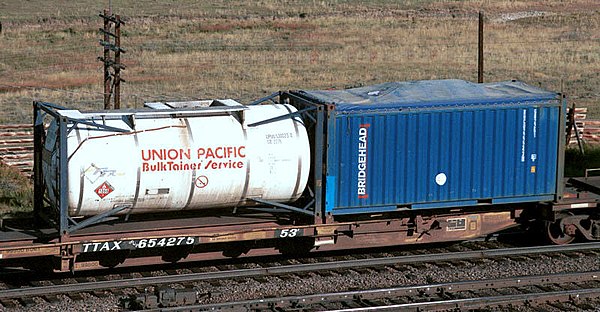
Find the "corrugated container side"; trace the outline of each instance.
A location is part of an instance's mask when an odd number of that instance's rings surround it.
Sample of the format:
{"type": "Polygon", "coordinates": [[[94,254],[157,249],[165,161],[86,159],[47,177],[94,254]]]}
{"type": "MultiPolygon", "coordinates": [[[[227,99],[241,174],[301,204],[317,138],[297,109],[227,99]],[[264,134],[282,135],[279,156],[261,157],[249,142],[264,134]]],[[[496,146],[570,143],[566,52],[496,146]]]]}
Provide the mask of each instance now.
{"type": "Polygon", "coordinates": [[[511,203],[553,199],[556,192],[560,101],[553,100],[540,102],[462,107],[447,107],[393,111],[378,111],[338,112],[331,115],[329,123],[326,211],[338,214],[390,211],[405,207],[415,209],[475,205],[481,203],[511,203]]]}

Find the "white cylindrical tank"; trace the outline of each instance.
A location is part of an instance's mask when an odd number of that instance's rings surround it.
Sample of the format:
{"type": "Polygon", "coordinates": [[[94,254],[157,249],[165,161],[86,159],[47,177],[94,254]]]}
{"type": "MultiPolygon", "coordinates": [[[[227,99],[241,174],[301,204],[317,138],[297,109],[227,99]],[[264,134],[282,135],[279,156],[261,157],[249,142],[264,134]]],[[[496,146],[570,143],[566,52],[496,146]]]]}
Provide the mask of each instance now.
{"type": "MultiPolygon", "coordinates": [[[[244,106],[236,111],[219,111],[218,107],[202,114],[187,113],[150,117],[148,112],[105,112],[105,119],[98,113],[86,113],[63,111],[68,115],[122,129],[129,130],[125,132],[108,131],[78,123],[67,135],[68,210],[70,216],[91,216],[122,206],[129,207],[120,213],[136,213],[239,206],[254,204],[249,198],[285,203],[297,200],[306,187],[310,166],[310,150],[308,136],[302,120],[298,117],[290,117],[257,125],[251,124],[296,112],[295,108],[289,105],[277,104],[273,105],[244,106]]],[[[54,122],[48,130],[45,149],[50,157],[44,157],[43,170],[50,200],[56,204],[58,195],[58,163],[57,126],[54,122]]]]}

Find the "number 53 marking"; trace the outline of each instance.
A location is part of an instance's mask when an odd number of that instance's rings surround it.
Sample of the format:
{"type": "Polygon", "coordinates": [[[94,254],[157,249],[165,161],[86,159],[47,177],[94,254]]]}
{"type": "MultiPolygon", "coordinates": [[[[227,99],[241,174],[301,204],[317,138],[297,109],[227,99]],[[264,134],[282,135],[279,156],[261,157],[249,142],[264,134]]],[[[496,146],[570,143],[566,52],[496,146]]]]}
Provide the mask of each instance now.
{"type": "Polygon", "coordinates": [[[277,230],[276,233],[276,237],[283,238],[291,238],[299,236],[303,236],[303,229],[297,229],[291,228],[293,229],[287,229],[277,230]]]}

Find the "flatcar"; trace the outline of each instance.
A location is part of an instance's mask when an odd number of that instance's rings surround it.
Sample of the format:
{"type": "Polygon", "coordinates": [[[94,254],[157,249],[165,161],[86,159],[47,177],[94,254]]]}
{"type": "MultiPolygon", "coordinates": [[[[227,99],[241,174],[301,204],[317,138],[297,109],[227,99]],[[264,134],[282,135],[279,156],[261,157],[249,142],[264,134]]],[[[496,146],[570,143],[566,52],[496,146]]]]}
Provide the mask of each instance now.
{"type": "Polygon", "coordinates": [[[313,251],[424,243],[472,239],[519,225],[542,224],[549,239],[555,243],[569,243],[579,236],[592,240],[600,238],[597,203],[593,179],[571,179],[566,185],[563,178],[566,102],[562,95],[516,81],[478,84],[460,80],[434,80],[387,83],[344,90],[304,90],[282,91],[245,105],[233,100],[146,103],[143,109],[82,112],[43,102],[34,102],[34,200],[35,229],[5,230],[0,237],[1,265],[44,266],[57,271],[268,254],[276,252],[303,253],[313,251]]]}

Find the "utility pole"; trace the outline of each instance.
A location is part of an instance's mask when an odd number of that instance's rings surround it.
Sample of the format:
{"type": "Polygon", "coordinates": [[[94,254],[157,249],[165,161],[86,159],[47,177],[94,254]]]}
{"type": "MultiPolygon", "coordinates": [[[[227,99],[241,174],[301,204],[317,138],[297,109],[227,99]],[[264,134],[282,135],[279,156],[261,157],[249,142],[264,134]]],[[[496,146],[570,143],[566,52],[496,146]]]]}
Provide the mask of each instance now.
{"type": "Polygon", "coordinates": [[[479,11],[478,34],[478,83],[483,83],[484,65],[483,45],[484,37],[483,39],[484,30],[484,26],[483,22],[484,18],[482,11],[479,11]]]}
{"type": "Polygon", "coordinates": [[[113,15],[111,9],[107,9],[102,14],[98,15],[103,18],[103,28],[99,29],[104,38],[100,41],[100,45],[103,46],[103,57],[98,57],[99,60],[104,63],[104,109],[111,109],[111,97],[114,93],[114,109],[120,109],[120,83],[126,81],[120,78],[120,72],[126,68],[121,62],[120,54],[127,52],[121,46],[121,24],[124,24],[119,15],[113,15]]]}

